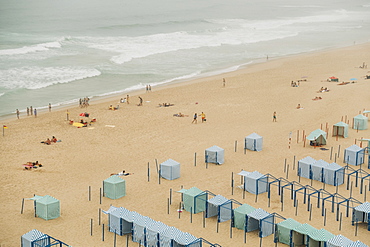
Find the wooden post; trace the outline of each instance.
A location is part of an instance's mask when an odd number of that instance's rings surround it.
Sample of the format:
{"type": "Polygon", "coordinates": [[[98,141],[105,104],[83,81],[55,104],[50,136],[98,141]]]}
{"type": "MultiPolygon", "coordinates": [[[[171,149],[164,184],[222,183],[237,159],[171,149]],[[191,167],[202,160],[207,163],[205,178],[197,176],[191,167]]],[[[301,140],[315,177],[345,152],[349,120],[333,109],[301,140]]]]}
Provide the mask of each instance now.
{"type": "Polygon", "coordinates": [[[332,157],[333,147],[331,147],[330,156],[330,160],[332,160],[332,157]]]}
{"type": "Polygon", "coordinates": [[[172,188],[170,188],[169,201],[170,205],[172,205],[172,188]]]}
{"type": "Polygon", "coordinates": [[[104,232],[105,228],[104,230],[104,224],[102,224],[102,241],[104,241],[104,232]]]}
{"type": "Polygon", "coordinates": [[[205,217],[205,211],[203,211],[203,228],[207,227],[206,226],[205,217]]]}
{"type": "Polygon", "coordinates": [[[299,141],[299,130],[297,130],[297,144],[299,141]]]}
{"type": "Polygon", "coordinates": [[[237,139],[235,142],[235,146],[234,151],[237,152],[237,139]]]}
{"type": "Polygon", "coordinates": [[[129,245],[129,235],[127,233],[126,238],[126,247],[130,246],[129,245]]]}
{"type": "Polygon", "coordinates": [[[216,231],[218,234],[219,230],[219,220],[217,220],[216,227],[216,231]]]}
{"type": "Polygon", "coordinates": [[[234,178],[233,174],[234,175],[232,171],[231,178],[231,186],[232,192],[231,191],[232,196],[234,192],[234,180],[233,176],[234,178]]]}
{"type": "Polygon", "coordinates": [[[94,235],[93,234],[93,220],[91,217],[90,222],[90,236],[94,235]]]}
{"type": "Polygon", "coordinates": [[[100,226],[101,224],[101,208],[99,208],[98,222],[100,226]]]}
{"type": "Polygon", "coordinates": [[[306,143],[306,136],[304,136],[303,145],[304,143],[303,147],[305,147],[306,143]]]}
{"type": "Polygon", "coordinates": [[[338,159],[340,155],[340,148],[341,146],[339,144],[338,149],[338,159]]]}
{"type": "Polygon", "coordinates": [[[340,214],[339,230],[340,231],[341,231],[342,221],[342,211],[340,214]]]}
{"type": "Polygon", "coordinates": [[[157,172],[158,174],[159,172],[158,162],[156,158],[155,160],[157,172]]]}
{"type": "Polygon", "coordinates": [[[192,206],[190,209],[190,223],[192,223],[192,206]]]}
{"type": "Polygon", "coordinates": [[[286,171],[287,159],[285,157],[284,169],[284,173],[286,173],[286,171]]]}
{"type": "Polygon", "coordinates": [[[355,236],[357,236],[358,230],[358,222],[356,219],[355,232],[355,236]]]}
{"type": "Polygon", "coordinates": [[[114,236],[114,247],[116,247],[116,234],[117,236],[116,231],[115,229],[114,236]]]}
{"type": "Polygon", "coordinates": [[[167,198],[167,213],[170,214],[170,200],[171,199],[167,198]]]}
{"type": "Polygon", "coordinates": [[[88,200],[91,201],[91,186],[89,186],[88,189],[88,200]]]}
{"type": "Polygon", "coordinates": [[[295,216],[299,215],[298,214],[298,207],[299,203],[298,205],[299,201],[297,199],[295,200],[296,204],[295,216]]]}
{"type": "Polygon", "coordinates": [[[232,229],[232,221],[234,220],[230,220],[230,238],[232,238],[232,232],[233,234],[232,229]]]}
{"type": "Polygon", "coordinates": [[[196,166],[196,163],[197,155],[195,151],[194,160],[194,166],[196,166]]]}
{"type": "Polygon", "coordinates": [[[287,180],[289,176],[289,163],[287,166],[286,177],[287,180]]]}
{"type": "Polygon", "coordinates": [[[148,183],[150,180],[150,170],[149,161],[148,163],[147,169],[148,183]]]}
{"type": "Polygon", "coordinates": [[[327,211],[325,207],[324,221],[324,226],[326,226],[326,219],[327,211]]]}
{"type": "Polygon", "coordinates": [[[158,184],[161,184],[161,175],[159,171],[158,174],[158,184]]]}
{"type": "Polygon", "coordinates": [[[100,188],[100,193],[99,191],[100,199],[100,204],[102,204],[102,188],[100,188]]]}
{"type": "Polygon", "coordinates": [[[312,204],[310,204],[310,208],[309,221],[311,221],[312,217],[312,204]]]}
{"type": "Polygon", "coordinates": [[[22,203],[21,210],[21,214],[23,214],[24,204],[24,198],[22,198],[22,203]]]}

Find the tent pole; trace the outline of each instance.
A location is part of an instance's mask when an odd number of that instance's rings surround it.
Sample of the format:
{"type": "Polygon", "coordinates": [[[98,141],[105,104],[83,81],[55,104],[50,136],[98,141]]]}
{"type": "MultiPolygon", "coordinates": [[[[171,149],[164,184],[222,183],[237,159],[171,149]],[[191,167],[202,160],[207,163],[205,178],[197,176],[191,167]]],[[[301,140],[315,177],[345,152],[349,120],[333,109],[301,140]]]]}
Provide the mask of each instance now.
{"type": "Polygon", "coordinates": [[[172,205],[172,188],[170,188],[169,200],[169,204],[172,205]]]}
{"type": "Polygon", "coordinates": [[[237,151],[237,139],[235,142],[235,149],[234,149],[236,153],[237,151]]]}
{"type": "Polygon", "coordinates": [[[98,222],[100,226],[101,224],[101,208],[99,208],[99,219],[98,217],[99,220],[98,222]]]}
{"type": "Polygon", "coordinates": [[[171,199],[167,198],[167,213],[170,214],[170,200],[171,199]]]}
{"type": "MultiPolygon", "coordinates": [[[[22,203],[21,210],[21,214],[23,214],[24,202],[24,198],[22,198],[22,203]]],[[[366,186],[366,185],[365,184],[365,186],[366,186]]]]}
{"type": "Polygon", "coordinates": [[[342,211],[340,214],[339,230],[340,231],[341,231],[342,225],[342,211]]]}
{"type": "Polygon", "coordinates": [[[196,166],[196,157],[197,155],[195,151],[194,160],[194,166],[196,166]]]}
{"type": "Polygon", "coordinates": [[[102,224],[102,241],[104,241],[104,224],[102,224]]]}
{"type": "Polygon", "coordinates": [[[94,235],[93,234],[93,220],[91,217],[90,222],[90,236],[94,235]]]}
{"type": "Polygon", "coordinates": [[[149,161],[148,163],[147,169],[148,183],[150,180],[150,172],[149,161]]]}
{"type": "Polygon", "coordinates": [[[88,200],[91,201],[91,186],[89,186],[88,189],[88,200]]]}
{"type": "Polygon", "coordinates": [[[231,180],[231,186],[232,190],[231,195],[235,194],[234,193],[234,174],[232,171],[231,180]]]}
{"type": "Polygon", "coordinates": [[[156,166],[157,172],[158,173],[159,172],[157,159],[155,159],[156,166]]]}
{"type": "Polygon", "coordinates": [[[325,227],[326,225],[326,220],[327,210],[325,207],[324,219],[324,223],[323,223],[325,227]]]}
{"type": "Polygon", "coordinates": [[[99,192],[100,198],[100,204],[102,204],[102,188],[100,188],[100,194],[99,192]]]}

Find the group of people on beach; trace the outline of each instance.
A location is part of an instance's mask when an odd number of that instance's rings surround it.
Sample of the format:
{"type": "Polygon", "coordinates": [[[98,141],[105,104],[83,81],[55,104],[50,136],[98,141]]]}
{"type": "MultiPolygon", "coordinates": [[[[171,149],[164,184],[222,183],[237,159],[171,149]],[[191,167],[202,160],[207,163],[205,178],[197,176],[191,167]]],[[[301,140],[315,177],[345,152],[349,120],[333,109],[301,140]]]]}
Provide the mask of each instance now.
{"type": "Polygon", "coordinates": [[[86,97],[82,99],[81,97],[79,100],[79,107],[84,108],[84,107],[88,107],[89,105],[89,101],[90,101],[89,97],[86,97]]]}
{"type": "Polygon", "coordinates": [[[57,138],[54,136],[53,135],[51,139],[49,138],[48,137],[46,141],[45,141],[40,142],[47,145],[51,145],[50,144],[58,142],[57,138]]]}
{"type": "Polygon", "coordinates": [[[23,165],[25,170],[30,170],[34,168],[42,167],[44,165],[40,164],[37,160],[36,162],[27,162],[27,163],[23,165]]]}
{"type": "MultiPolygon", "coordinates": [[[[205,122],[206,122],[206,116],[204,112],[203,112],[200,114],[202,123],[205,122]]],[[[194,113],[193,119],[192,123],[196,123],[195,124],[197,123],[198,114],[196,113],[194,113]]]]}

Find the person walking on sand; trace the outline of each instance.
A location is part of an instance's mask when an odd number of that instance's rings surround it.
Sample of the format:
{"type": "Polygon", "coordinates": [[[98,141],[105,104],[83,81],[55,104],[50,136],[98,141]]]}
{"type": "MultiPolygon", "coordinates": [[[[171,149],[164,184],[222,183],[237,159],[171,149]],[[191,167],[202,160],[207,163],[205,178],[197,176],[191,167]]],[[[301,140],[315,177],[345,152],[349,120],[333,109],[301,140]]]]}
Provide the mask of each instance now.
{"type": "Polygon", "coordinates": [[[192,123],[195,123],[196,125],[197,121],[197,113],[195,113],[193,119],[192,123]]]}
{"type": "Polygon", "coordinates": [[[223,87],[225,87],[226,83],[225,78],[223,78],[223,87]]]}
{"type": "Polygon", "coordinates": [[[273,114],[273,122],[277,122],[277,118],[276,113],[275,111],[273,114]]]}
{"type": "Polygon", "coordinates": [[[139,102],[138,106],[142,106],[143,104],[143,99],[139,96],[138,95],[139,101],[139,102]]]}
{"type": "Polygon", "coordinates": [[[16,109],[16,113],[18,120],[19,118],[19,114],[20,114],[18,109],[16,109]]]}
{"type": "Polygon", "coordinates": [[[49,112],[51,112],[51,104],[50,102],[48,108],[49,106],[49,112]]]}
{"type": "Polygon", "coordinates": [[[129,95],[127,95],[126,99],[126,103],[129,104],[129,95]]]}
{"type": "Polygon", "coordinates": [[[203,113],[202,111],[201,116],[202,123],[206,121],[206,116],[204,112],[203,113]]]}

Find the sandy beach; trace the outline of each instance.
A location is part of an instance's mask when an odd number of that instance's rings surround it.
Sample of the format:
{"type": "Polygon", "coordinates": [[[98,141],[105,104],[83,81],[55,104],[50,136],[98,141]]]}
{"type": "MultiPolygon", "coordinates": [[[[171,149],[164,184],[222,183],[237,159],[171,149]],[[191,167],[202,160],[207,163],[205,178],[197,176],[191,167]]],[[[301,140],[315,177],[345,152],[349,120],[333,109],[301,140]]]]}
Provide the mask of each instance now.
{"type": "MultiPolygon", "coordinates": [[[[242,169],[287,178],[284,170],[285,158],[290,170],[287,180],[298,181],[296,166],[297,161],[307,156],[331,162],[329,149],[333,148],[333,156],[339,152],[336,162],[343,166],[343,150],[363,138],[370,138],[370,131],[350,129],[348,139],[332,137],[333,124],[346,119],[352,127],[352,119],[365,109],[370,111],[370,81],[364,78],[370,69],[358,68],[364,63],[369,64],[370,43],[343,48],[266,61],[229,73],[162,87],[153,87],[151,92],[141,91],[130,94],[130,104],[118,102],[125,95],[99,101],[91,101],[88,108],[73,106],[68,107],[69,119],[80,121],[79,113],[88,112],[91,116],[85,120],[96,118],[96,122],[85,128],[73,127],[67,120],[67,108],[40,113],[37,117],[22,114],[19,119],[7,119],[0,123],[8,127],[0,137],[2,170],[0,174],[1,186],[0,247],[19,246],[21,235],[35,228],[72,246],[113,246],[113,234],[106,230],[104,243],[102,239],[102,225],[98,224],[98,209],[107,210],[111,205],[131,210],[222,246],[259,246],[258,231],[248,233],[245,245],[243,232],[234,228],[230,239],[230,221],[221,223],[217,234],[215,217],[207,219],[205,229],[202,223],[202,214],[194,215],[190,224],[190,212],[177,213],[180,201],[180,194],[175,192],[183,188],[189,189],[194,186],[255,207],[309,224],[318,229],[324,228],[334,234],[341,234],[354,241],[359,240],[369,245],[369,233],[364,225],[359,225],[357,235],[342,207],[343,221],[341,226],[328,208],[326,227],[320,209],[314,206],[311,217],[306,205],[300,202],[297,213],[289,196],[285,198],[283,211],[275,188],[272,194],[271,204],[268,208],[267,192],[258,196],[248,193],[243,197],[238,174],[242,169]],[[25,199],[23,215],[21,211],[22,198],[30,198],[34,195],[51,195],[61,201],[61,217],[48,221],[34,217],[33,202],[25,199]],[[127,196],[115,200],[104,197],[100,205],[99,194],[103,179],[123,170],[134,174],[126,177],[127,196]],[[174,180],[161,179],[159,185],[156,164],[171,158],[181,164],[181,178],[174,180]],[[321,127],[329,132],[326,150],[312,147],[303,141],[303,136],[321,127]],[[214,145],[225,149],[225,163],[221,165],[204,164],[204,150],[214,145]],[[244,154],[243,145],[245,137],[254,132],[263,137],[263,150],[259,152],[248,151],[244,154]],[[36,160],[44,165],[40,168],[26,171],[21,164],[36,160]],[[206,113],[207,122],[192,123],[194,113],[206,113]],[[39,143],[54,136],[62,141],[47,145],[39,143]],[[169,215],[166,206],[172,188],[172,202],[169,215]],[[232,172],[236,181],[232,196],[231,179],[232,172]],[[109,105],[121,105],[117,111],[108,110],[109,105]],[[331,76],[339,77],[339,82],[326,81],[331,76]],[[299,87],[291,87],[291,81],[299,81],[299,87]],[[90,235],[90,222],[93,218],[93,236],[90,235]],[[327,87],[329,92],[317,93],[323,87],[327,87]],[[138,106],[139,96],[143,98],[143,106],[138,106]],[[159,107],[164,103],[172,103],[170,107],[159,107]],[[92,192],[90,202],[88,198],[89,185],[92,192]],[[148,181],[148,163],[150,168],[150,181],[148,181]],[[180,112],[186,117],[174,117],[180,112]],[[276,111],[277,121],[272,121],[276,111]],[[338,85],[342,81],[351,83],[338,85]],[[323,99],[313,100],[316,96],[323,99]],[[299,103],[303,109],[297,109],[299,103]]],[[[354,187],[352,197],[364,203],[364,194],[360,194],[359,187],[354,187]]],[[[272,235],[263,239],[262,246],[275,246],[272,235]]],[[[344,185],[340,185],[337,193],[347,197],[351,195],[344,185]]],[[[126,236],[117,236],[117,246],[126,246],[126,236]]],[[[321,182],[313,181],[312,186],[317,189],[324,188],[321,182]]],[[[327,184],[325,189],[334,194],[335,187],[327,184]]],[[[108,224],[107,216],[102,214],[101,223],[108,224]]],[[[310,180],[302,178],[301,185],[311,184],[310,180]]],[[[361,168],[370,172],[366,164],[361,168]]],[[[130,246],[138,245],[130,241],[130,246]]]]}

